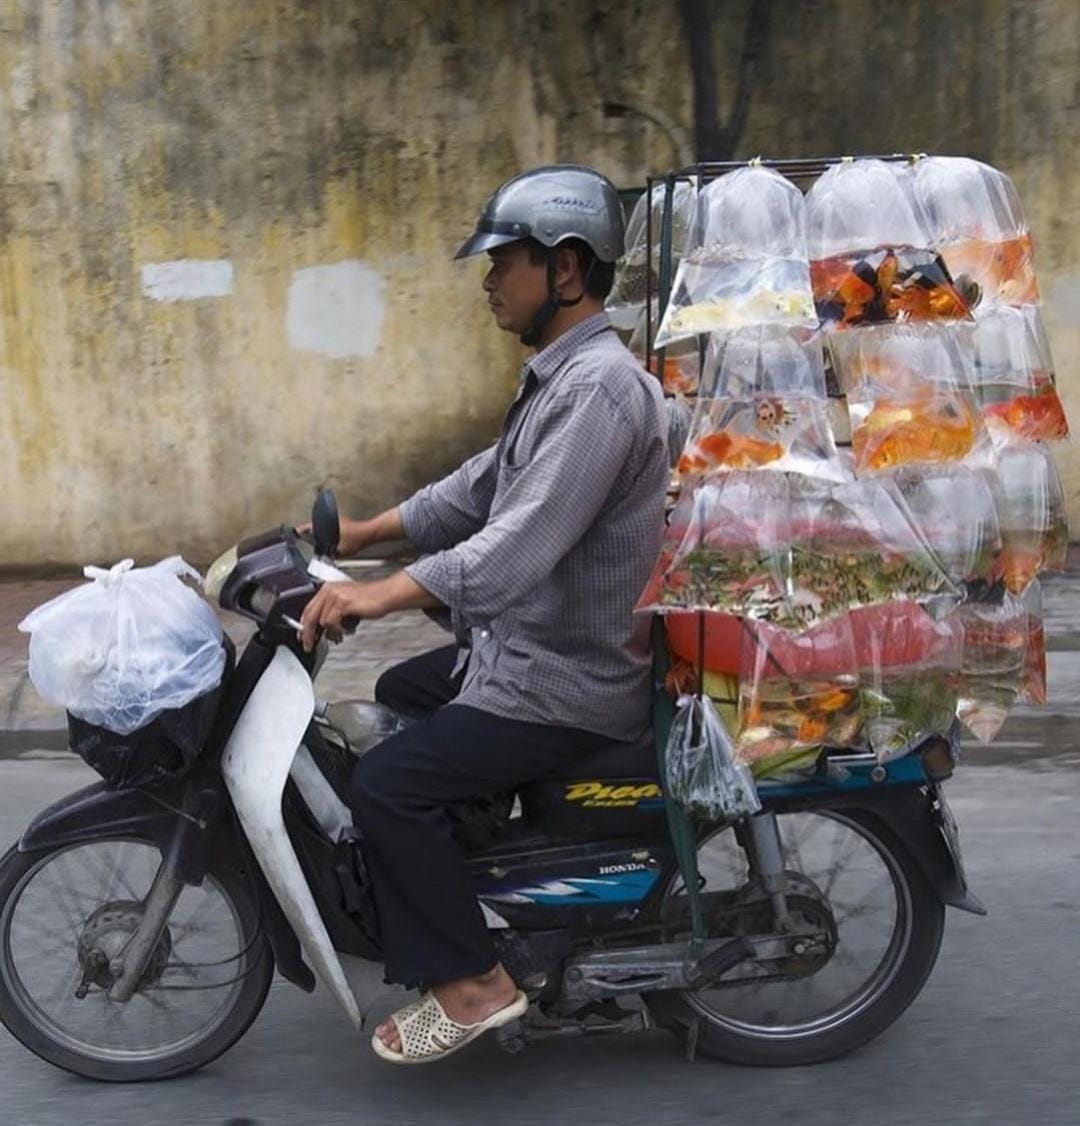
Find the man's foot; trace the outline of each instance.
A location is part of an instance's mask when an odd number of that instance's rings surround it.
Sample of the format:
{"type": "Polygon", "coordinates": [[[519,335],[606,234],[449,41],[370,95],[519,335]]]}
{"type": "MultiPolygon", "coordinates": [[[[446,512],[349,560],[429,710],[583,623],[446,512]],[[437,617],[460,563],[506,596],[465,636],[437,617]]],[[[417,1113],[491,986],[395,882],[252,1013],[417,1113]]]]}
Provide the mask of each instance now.
{"type": "MultiPolygon", "coordinates": [[[[450,1019],[462,1025],[469,1025],[479,1023],[511,1004],[517,995],[517,986],[501,965],[497,964],[491,971],[481,975],[433,986],[431,990],[450,1019]]],[[[376,1034],[382,1042],[394,1052],[401,1052],[401,1041],[397,1027],[390,1019],[376,1028],[376,1034]]]]}

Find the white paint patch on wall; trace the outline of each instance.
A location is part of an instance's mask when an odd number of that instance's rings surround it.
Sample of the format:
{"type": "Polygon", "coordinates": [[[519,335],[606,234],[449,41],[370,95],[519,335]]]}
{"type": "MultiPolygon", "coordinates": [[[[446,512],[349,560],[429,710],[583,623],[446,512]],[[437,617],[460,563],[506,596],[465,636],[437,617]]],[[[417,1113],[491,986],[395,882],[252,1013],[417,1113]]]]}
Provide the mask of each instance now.
{"type": "Polygon", "coordinates": [[[335,358],[372,355],[378,347],[385,309],[386,281],[380,273],[361,260],[347,260],[339,263],[305,268],[294,272],[288,293],[286,328],[289,343],[294,349],[319,353],[335,358]]]}
{"type": "Polygon", "coordinates": [[[228,260],[190,259],[144,264],[141,273],[143,295],[158,301],[192,300],[227,296],[233,292],[234,271],[232,262],[228,260]]]}

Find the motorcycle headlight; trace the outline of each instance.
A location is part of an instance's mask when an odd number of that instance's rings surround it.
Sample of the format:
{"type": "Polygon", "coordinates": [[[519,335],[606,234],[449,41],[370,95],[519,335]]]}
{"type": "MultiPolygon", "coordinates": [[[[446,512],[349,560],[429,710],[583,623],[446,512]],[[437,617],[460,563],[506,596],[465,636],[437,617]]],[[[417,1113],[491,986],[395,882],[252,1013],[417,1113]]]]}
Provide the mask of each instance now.
{"type": "Polygon", "coordinates": [[[206,596],[215,603],[219,602],[221,591],[236,565],[237,561],[237,548],[234,546],[218,558],[207,571],[203,586],[206,596]]]}

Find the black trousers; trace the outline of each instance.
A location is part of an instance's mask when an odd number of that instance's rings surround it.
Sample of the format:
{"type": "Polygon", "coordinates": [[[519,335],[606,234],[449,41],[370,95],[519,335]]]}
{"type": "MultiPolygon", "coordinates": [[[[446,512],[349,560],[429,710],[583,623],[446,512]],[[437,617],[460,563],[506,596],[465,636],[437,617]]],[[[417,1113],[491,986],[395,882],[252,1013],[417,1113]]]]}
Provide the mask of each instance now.
{"type": "Polygon", "coordinates": [[[362,841],[384,941],[387,981],[411,986],[436,984],[487,972],[497,961],[460,845],[453,838],[449,809],[456,803],[500,793],[527,781],[569,768],[584,754],[610,742],[606,737],[576,729],[517,721],[451,702],[460,689],[460,679],[451,675],[458,650],[453,645],[406,661],[382,675],[376,686],[376,700],[419,721],[367,753],[355,767],[349,797],[362,841]]]}

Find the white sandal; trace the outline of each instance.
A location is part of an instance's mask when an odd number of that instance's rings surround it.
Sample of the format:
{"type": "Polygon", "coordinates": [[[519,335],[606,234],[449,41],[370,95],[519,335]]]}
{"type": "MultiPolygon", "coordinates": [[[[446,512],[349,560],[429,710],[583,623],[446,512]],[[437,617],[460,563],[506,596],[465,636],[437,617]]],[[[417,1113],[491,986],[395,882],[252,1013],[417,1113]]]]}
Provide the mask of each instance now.
{"type": "Polygon", "coordinates": [[[486,1032],[509,1023],[521,1017],[528,1009],[528,999],[522,991],[518,991],[513,1002],[481,1022],[465,1026],[449,1018],[437,998],[430,992],[423,994],[418,1000],[394,1013],[390,1018],[397,1028],[401,1039],[402,1051],[395,1051],[388,1047],[376,1033],[372,1038],[372,1049],[383,1059],[396,1064],[416,1064],[432,1062],[452,1054],[486,1032]]]}

